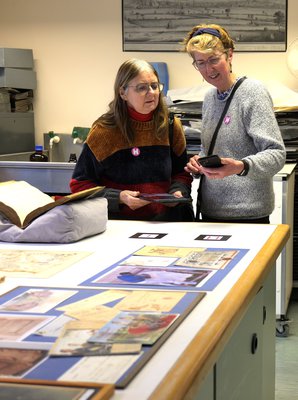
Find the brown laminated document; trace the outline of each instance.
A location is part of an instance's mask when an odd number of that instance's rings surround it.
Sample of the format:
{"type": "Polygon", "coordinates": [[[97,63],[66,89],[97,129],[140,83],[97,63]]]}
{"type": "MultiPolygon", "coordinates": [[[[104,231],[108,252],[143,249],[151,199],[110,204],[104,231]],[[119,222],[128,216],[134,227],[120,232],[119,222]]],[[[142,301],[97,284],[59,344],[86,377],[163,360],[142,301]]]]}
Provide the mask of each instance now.
{"type": "Polygon", "coordinates": [[[72,194],[67,195],[55,200],[50,196],[44,193],[35,187],[24,181],[8,181],[0,183],[0,212],[15,225],[21,228],[25,228],[36,218],[57,206],[81,199],[93,197],[103,189],[103,187],[99,186],[72,194]]]}

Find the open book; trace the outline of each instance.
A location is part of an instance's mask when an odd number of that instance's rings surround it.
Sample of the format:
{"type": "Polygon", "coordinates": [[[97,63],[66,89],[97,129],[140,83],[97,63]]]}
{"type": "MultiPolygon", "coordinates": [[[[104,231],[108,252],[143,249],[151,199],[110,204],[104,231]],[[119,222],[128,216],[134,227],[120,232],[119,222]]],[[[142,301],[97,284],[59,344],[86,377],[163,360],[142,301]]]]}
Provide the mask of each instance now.
{"type": "Polygon", "coordinates": [[[9,181],[0,183],[0,212],[14,224],[21,228],[26,228],[34,219],[55,207],[69,202],[85,198],[89,198],[94,196],[101,191],[105,187],[99,186],[62,197],[56,201],[50,196],[24,181],[9,181]]]}

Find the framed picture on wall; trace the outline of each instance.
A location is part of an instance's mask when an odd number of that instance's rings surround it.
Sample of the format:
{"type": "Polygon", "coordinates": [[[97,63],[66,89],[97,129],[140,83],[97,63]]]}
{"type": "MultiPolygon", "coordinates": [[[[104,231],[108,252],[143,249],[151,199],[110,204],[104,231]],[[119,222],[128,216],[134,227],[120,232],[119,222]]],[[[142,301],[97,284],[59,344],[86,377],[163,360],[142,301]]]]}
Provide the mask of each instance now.
{"type": "Polygon", "coordinates": [[[164,51],[179,51],[183,48],[182,42],[188,31],[194,26],[200,23],[217,23],[227,29],[235,41],[236,51],[265,52],[286,51],[287,45],[287,0],[236,0],[232,2],[227,0],[122,0],[122,15],[123,51],[164,51]]]}

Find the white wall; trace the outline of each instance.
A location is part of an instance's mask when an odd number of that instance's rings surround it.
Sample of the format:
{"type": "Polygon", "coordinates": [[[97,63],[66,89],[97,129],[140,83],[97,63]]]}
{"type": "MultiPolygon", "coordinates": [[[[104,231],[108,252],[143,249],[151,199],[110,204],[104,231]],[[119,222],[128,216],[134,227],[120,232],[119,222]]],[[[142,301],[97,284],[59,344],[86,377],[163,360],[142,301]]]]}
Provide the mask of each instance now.
{"type": "MultiPolygon", "coordinates": [[[[70,132],[74,126],[90,126],[95,119],[106,110],[107,104],[112,98],[114,79],[119,66],[126,59],[132,57],[144,58],[150,61],[165,61],[168,65],[170,80],[170,88],[181,88],[197,85],[202,82],[200,75],[192,68],[190,57],[182,53],[122,52],[122,43],[121,0],[0,0],[0,47],[23,48],[33,48],[35,66],[38,82],[38,86],[36,90],[34,107],[35,115],[36,138],[39,143],[43,133],[52,130],[56,132],[70,132]]],[[[285,52],[269,53],[236,53],[234,57],[234,72],[263,80],[278,80],[298,92],[298,80],[293,77],[287,69],[285,52]]],[[[288,44],[298,37],[297,17],[298,13],[298,0],[288,0],[288,44]]]]}

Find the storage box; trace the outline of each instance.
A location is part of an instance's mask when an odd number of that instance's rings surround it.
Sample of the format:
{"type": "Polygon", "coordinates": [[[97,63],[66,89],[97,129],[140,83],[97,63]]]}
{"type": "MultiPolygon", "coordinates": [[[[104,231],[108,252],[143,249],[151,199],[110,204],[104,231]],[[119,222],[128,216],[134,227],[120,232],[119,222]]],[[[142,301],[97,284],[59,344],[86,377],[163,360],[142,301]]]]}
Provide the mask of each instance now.
{"type": "Polygon", "coordinates": [[[36,89],[36,75],[35,71],[27,69],[15,68],[0,68],[0,87],[10,87],[20,89],[36,89]]]}
{"type": "Polygon", "coordinates": [[[11,112],[11,104],[9,103],[1,103],[0,101],[0,113],[7,112],[11,112]]]}
{"type": "Polygon", "coordinates": [[[0,48],[0,67],[19,68],[26,68],[33,69],[34,64],[33,61],[33,51],[30,49],[25,49],[5,48],[0,48]]]}
{"type": "Polygon", "coordinates": [[[0,89],[0,113],[3,112],[10,112],[11,110],[10,96],[8,92],[0,89]]]}
{"type": "Polygon", "coordinates": [[[0,113],[0,154],[18,153],[19,152],[33,151],[35,146],[34,121],[34,112],[27,112],[25,113],[0,113]]]}

